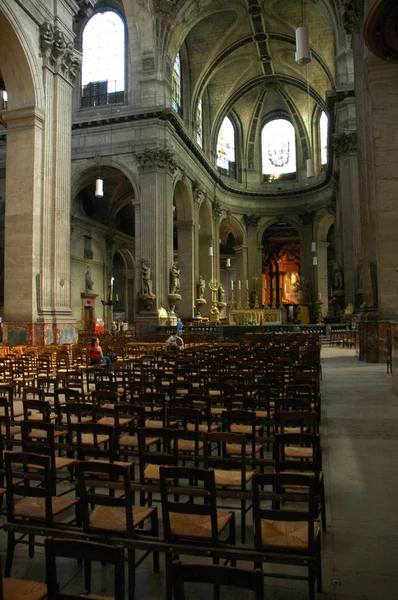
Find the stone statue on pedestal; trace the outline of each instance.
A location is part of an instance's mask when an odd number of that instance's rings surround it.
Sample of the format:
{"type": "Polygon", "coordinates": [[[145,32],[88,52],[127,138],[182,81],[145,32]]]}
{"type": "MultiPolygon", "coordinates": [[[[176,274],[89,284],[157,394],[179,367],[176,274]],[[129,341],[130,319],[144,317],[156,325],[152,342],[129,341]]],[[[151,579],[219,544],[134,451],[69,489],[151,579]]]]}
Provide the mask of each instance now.
{"type": "Polygon", "coordinates": [[[150,261],[147,259],[143,259],[142,262],[142,294],[145,295],[152,295],[152,283],[151,272],[150,261]]]}
{"type": "Polygon", "coordinates": [[[197,295],[198,299],[203,299],[204,297],[205,281],[201,275],[199,277],[197,288],[197,295]]]}
{"type": "Polygon", "coordinates": [[[171,269],[171,276],[170,293],[173,294],[179,294],[180,292],[180,270],[179,270],[177,262],[174,262],[171,269]]]}

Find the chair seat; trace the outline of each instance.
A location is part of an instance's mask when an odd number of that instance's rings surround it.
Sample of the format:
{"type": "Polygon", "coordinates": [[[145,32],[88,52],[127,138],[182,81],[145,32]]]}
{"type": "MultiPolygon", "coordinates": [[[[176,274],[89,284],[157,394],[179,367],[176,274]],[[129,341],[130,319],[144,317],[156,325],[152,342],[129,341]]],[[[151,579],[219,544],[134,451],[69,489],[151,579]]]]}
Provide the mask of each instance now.
{"type": "MultiPolygon", "coordinates": [[[[23,517],[44,520],[46,519],[45,502],[44,498],[25,497],[22,500],[15,504],[13,514],[17,517],[23,517]]],[[[53,515],[56,515],[70,508],[76,504],[79,500],[71,500],[60,497],[52,497],[52,507],[53,515]]]]}
{"type": "MultiPolygon", "coordinates": [[[[145,427],[152,428],[158,428],[162,429],[165,426],[163,422],[164,421],[158,420],[147,419],[146,421],[145,419],[145,427]]],[[[170,427],[175,427],[177,423],[177,421],[172,421],[167,425],[170,427]]]]}
{"type": "MultiPolygon", "coordinates": [[[[246,434],[250,435],[252,432],[252,426],[250,425],[246,425],[232,424],[231,427],[231,432],[234,433],[239,433],[246,434]]],[[[255,430],[257,433],[261,431],[262,427],[262,425],[255,425],[255,430]]]]}
{"type": "Polygon", "coordinates": [[[313,457],[313,450],[312,448],[304,447],[286,446],[284,451],[286,457],[295,458],[307,458],[312,459],[313,457]]]}
{"type": "MultiPolygon", "coordinates": [[[[9,428],[9,432],[11,436],[13,435],[17,435],[21,433],[21,429],[20,426],[12,426],[9,428]]],[[[1,433],[4,437],[6,435],[7,431],[6,432],[6,427],[2,426],[1,427],[1,433]]]]}
{"type": "MultiPolygon", "coordinates": [[[[81,439],[83,444],[90,445],[94,445],[94,434],[82,434],[81,439]]],[[[102,434],[98,434],[100,435],[96,435],[97,443],[98,444],[102,444],[108,441],[110,436],[102,434]]],[[[73,441],[73,445],[77,443],[77,437],[74,437],[72,441],[73,441]]]]}
{"type": "MultiPolygon", "coordinates": [[[[28,420],[42,421],[43,419],[43,415],[39,413],[34,413],[36,414],[31,414],[28,416],[28,420]]],[[[52,421],[56,419],[57,417],[58,416],[54,413],[50,413],[50,420],[52,421]]]]}
{"type": "Polygon", "coordinates": [[[153,480],[160,481],[160,466],[155,464],[148,464],[144,471],[144,478],[147,480],[153,480]]]}
{"type": "MultiPolygon", "coordinates": [[[[115,419],[112,417],[104,417],[97,421],[98,424],[103,425],[114,426],[115,424],[115,419]]],[[[119,424],[121,425],[125,425],[132,421],[132,418],[119,418],[119,424]]]]}
{"type": "MultiPolygon", "coordinates": [[[[126,533],[126,513],[124,507],[117,507],[97,506],[90,515],[90,527],[93,529],[98,529],[126,533]]],[[[155,509],[150,507],[138,506],[133,506],[133,520],[134,526],[138,526],[151,516],[155,509]]]]}
{"type": "MultiPolygon", "coordinates": [[[[308,521],[274,521],[266,519],[261,519],[261,534],[263,545],[279,548],[285,548],[303,550],[308,548],[308,521]]],[[[320,522],[314,521],[314,537],[318,536],[320,532],[320,522]]]]}
{"type": "MultiPolygon", "coordinates": [[[[215,484],[219,486],[240,487],[242,482],[242,476],[241,471],[220,469],[214,469],[215,480],[215,484]]],[[[254,472],[252,471],[247,471],[245,475],[245,483],[248,483],[253,478],[254,472]]]]}
{"type": "MultiPolygon", "coordinates": [[[[196,444],[194,440],[191,440],[179,439],[177,443],[178,451],[182,452],[186,452],[190,453],[195,452],[196,448],[196,444]]],[[[204,443],[199,441],[198,446],[198,450],[202,450],[204,445],[204,443]]],[[[172,441],[171,446],[174,449],[174,445],[172,441]]]]}
{"type": "MultiPolygon", "coordinates": [[[[122,447],[138,447],[138,438],[135,436],[123,436],[119,441],[119,446],[122,447]]],[[[149,438],[145,438],[145,446],[149,446],[159,441],[159,438],[153,437],[147,437],[149,438]]]]}
{"type": "Polygon", "coordinates": [[[296,434],[301,433],[303,432],[302,428],[298,427],[278,427],[278,433],[292,433],[296,434]]]}
{"type": "MultiPolygon", "coordinates": [[[[41,429],[33,429],[29,432],[28,437],[32,439],[46,439],[47,437],[47,432],[41,429]]],[[[54,438],[65,436],[65,431],[59,430],[54,430],[54,438]]]]}
{"type": "MultiPolygon", "coordinates": [[[[199,424],[199,428],[198,428],[200,432],[209,432],[207,431],[213,432],[218,431],[220,430],[220,426],[216,424],[208,426],[207,424],[199,424]]],[[[187,423],[187,430],[190,431],[195,431],[195,425],[191,423],[187,423]]]]}
{"type": "Polygon", "coordinates": [[[211,414],[214,415],[220,415],[227,410],[223,407],[212,407],[211,410],[211,414]]]}
{"type": "Polygon", "coordinates": [[[4,600],[40,600],[47,597],[47,585],[39,582],[10,578],[3,578],[3,596],[4,600]]]}
{"type": "MultiPolygon", "coordinates": [[[[60,457],[55,457],[55,468],[56,470],[60,470],[67,467],[73,466],[77,462],[74,458],[60,457]]],[[[34,465],[29,465],[28,464],[29,468],[35,469],[37,471],[42,471],[43,467],[38,466],[34,465]]]]}
{"type": "Polygon", "coordinates": [[[80,417],[80,420],[79,417],[75,416],[71,415],[73,416],[70,416],[70,421],[72,424],[79,423],[87,423],[92,422],[92,417],[86,416],[88,417],[80,417]]]}
{"type": "MultiPolygon", "coordinates": [[[[242,450],[242,446],[239,444],[226,444],[226,450],[227,454],[234,455],[240,455],[242,450]]],[[[245,447],[245,454],[251,454],[253,450],[253,448],[252,444],[246,444],[245,447]]],[[[254,449],[255,453],[259,452],[262,448],[262,444],[255,444],[254,449]]]]}
{"type": "MultiPolygon", "coordinates": [[[[182,514],[181,513],[170,513],[170,528],[173,535],[180,537],[193,538],[208,539],[210,540],[212,536],[211,529],[211,520],[210,515],[182,514]]],[[[224,511],[217,511],[217,527],[218,533],[221,533],[231,520],[233,516],[233,513],[224,511]]]]}

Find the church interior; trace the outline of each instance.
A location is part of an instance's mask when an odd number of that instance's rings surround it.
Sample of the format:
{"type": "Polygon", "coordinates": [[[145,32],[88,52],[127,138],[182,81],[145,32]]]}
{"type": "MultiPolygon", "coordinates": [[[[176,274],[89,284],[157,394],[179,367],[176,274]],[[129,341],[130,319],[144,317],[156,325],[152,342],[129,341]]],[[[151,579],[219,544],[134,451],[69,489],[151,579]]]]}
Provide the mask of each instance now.
{"type": "MultiPolygon", "coordinates": [[[[55,349],[45,377],[55,398],[60,372],[80,366],[84,381],[79,402],[96,393],[101,376],[78,355],[93,336],[98,336],[106,353],[109,344],[116,365],[110,369],[115,389],[128,389],[131,398],[146,393],[121,372],[137,360],[141,377],[155,378],[161,361],[155,358],[180,318],[184,325],[187,361],[199,359],[195,344],[211,361],[231,363],[257,338],[265,347],[264,354],[283,370],[283,397],[294,377],[305,365],[317,381],[308,412],[313,412],[319,399],[316,434],[320,434],[329,472],[325,475],[327,531],[336,544],[325,543],[323,593],[320,588],[318,554],[311,555],[308,568],[308,584],[271,586],[269,598],[394,599],[394,565],[387,564],[383,589],[380,565],[366,573],[368,553],[356,567],[363,577],[359,585],[353,568],[338,559],[337,540],[348,561],[344,525],[355,531],[355,556],[361,551],[355,511],[341,506],[339,485],[347,484],[355,469],[354,452],[364,452],[353,428],[354,412],[362,412],[352,377],[360,379],[366,407],[359,429],[364,440],[392,445],[397,416],[394,392],[398,392],[398,254],[395,237],[398,228],[396,163],[398,158],[398,6],[395,0],[0,0],[0,388],[11,394],[12,415],[0,396],[1,443],[7,451],[22,439],[22,430],[15,437],[9,426],[22,428],[13,409],[24,414],[24,386],[39,386],[39,349],[55,349]],[[35,377],[26,379],[26,363],[11,376],[8,355],[35,348],[35,377]],[[380,403],[387,413],[374,426],[370,413],[380,403]],[[342,414],[341,393],[352,403],[349,415],[342,414]],[[71,365],[58,362],[58,353],[67,347],[71,365]],[[345,336],[326,349],[332,331],[345,336]],[[345,476],[336,476],[337,463],[345,476]],[[215,350],[217,339],[226,344],[215,350]]],[[[171,563],[152,571],[152,556],[144,561],[133,584],[129,561],[127,589],[137,597],[172,599],[165,574],[171,563]]],[[[31,580],[42,567],[44,549],[39,551],[27,567],[17,550],[12,573],[31,580]]],[[[10,528],[2,532],[5,591],[10,572],[10,528]]],[[[366,472],[370,481],[387,466],[376,461],[366,472]]],[[[161,388],[151,392],[173,397],[165,372],[161,388]]],[[[379,494],[364,503],[373,511],[379,494]]],[[[0,460],[0,488],[7,466],[0,460]]],[[[100,413],[115,426],[115,415],[100,413]]],[[[385,474],[387,481],[394,470],[390,464],[385,474]]]]}

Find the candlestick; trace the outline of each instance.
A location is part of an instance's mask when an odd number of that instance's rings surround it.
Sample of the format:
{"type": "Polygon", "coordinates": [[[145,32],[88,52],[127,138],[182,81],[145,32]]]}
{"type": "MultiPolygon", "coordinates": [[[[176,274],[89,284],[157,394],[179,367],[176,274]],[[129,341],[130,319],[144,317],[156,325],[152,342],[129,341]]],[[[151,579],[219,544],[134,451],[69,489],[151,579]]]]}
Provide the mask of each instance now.
{"type": "Polygon", "coordinates": [[[235,290],[234,289],[233,279],[232,281],[231,279],[231,291],[235,290]]]}
{"type": "Polygon", "coordinates": [[[238,280],[238,290],[241,290],[241,280],[238,280]]]}

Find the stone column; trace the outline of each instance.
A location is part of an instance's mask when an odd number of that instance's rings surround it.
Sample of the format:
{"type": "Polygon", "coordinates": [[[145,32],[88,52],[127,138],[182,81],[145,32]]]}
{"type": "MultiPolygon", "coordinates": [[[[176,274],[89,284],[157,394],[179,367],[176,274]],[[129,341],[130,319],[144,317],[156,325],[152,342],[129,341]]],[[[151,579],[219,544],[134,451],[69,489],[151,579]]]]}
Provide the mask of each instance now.
{"type": "MultiPolygon", "coordinates": [[[[139,245],[142,255],[137,257],[136,268],[136,280],[141,282],[141,259],[149,259],[152,271],[153,292],[156,296],[156,307],[164,306],[168,310],[168,295],[170,291],[170,272],[173,261],[173,178],[177,165],[174,155],[169,149],[159,148],[147,149],[136,153],[141,182],[141,218],[139,232],[140,238],[139,245]]],[[[157,314],[145,315],[142,311],[138,318],[153,321],[157,319],[157,314]]],[[[181,270],[181,282],[186,274],[181,270]]]]}
{"type": "Polygon", "coordinates": [[[7,340],[11,342],[34,343],[70,343],[76,341],[77,326],[72,316],[70,301],[70,189],[72,90],[80,63],[80,56],[66,40],[63,32],[49,23],[44,23],[40,28],[40,51],[43,61],[43,84],[45,95],[44,115],[34,107],[3,113],[7,126],[7,167],[5,233],[6,256],[5,275],[5,315],[7,340]],[[21,280],[26,288],[21,294],[21,280]]]}
{"type": "Polygon", "coordinates": [[[181,271],[181,294],[182,298],[179,304],[179,316],[183,319],[191,319],[193,315],[193,308],[196,297],[196,287],[194,279],[195,266],[194,263],[194,228],[192,220],[188,221],[178,221],[178,257],[179,267],[181,271]]]}
{"type": "Polygon", "coordinates": [[[317,250],[318,272],[317,270],[318,277],[317,286],[318,294],[321,294],[322,304],[323,302],[322,311],[323,315],[328,314],[328,300],[329,296],[328,283],[328,274],[327,253],[327,249],[329,245],[329,242],[317,242],[316,245],[317,250]]]}
{"type": "Polygon", "coordinates": [[[361,223],[357,146],[357,131],[347,130],[334,135],[333,140],[334,149],[336,157],[339,161],[339,200],[341,216],[341,229],[338,233],[340,254],[338,262],[343,265],[344,276],[345,306],[349,303],[355,304],[357,273],[357,267],[361,251],[361,223]]]}

